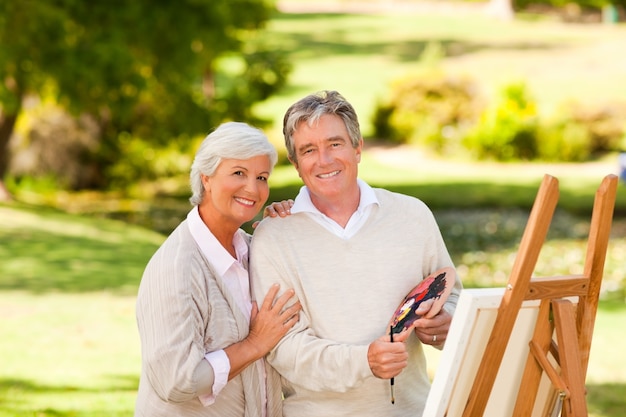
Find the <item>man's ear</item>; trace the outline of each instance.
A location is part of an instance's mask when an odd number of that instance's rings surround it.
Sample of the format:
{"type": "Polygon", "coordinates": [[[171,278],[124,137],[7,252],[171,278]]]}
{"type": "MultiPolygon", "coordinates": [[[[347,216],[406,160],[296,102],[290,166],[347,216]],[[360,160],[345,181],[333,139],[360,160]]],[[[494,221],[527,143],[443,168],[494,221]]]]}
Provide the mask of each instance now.
{"type": "Polygon", "coordinates": [[[288,159],[290,162],[294,167],[298,173],[298,175],[301,179],[302,177],[302,176],[300,172],[298,164],[296,159],[292,159],[291,157],[288,157],[288,159]]]}
{"type": "Polygon", "coordinates": [[[297,169],[298,169],[297,159],[296,161],[296,159],[292,159],[291,156],[288,156],[288,159],[291,164],[297,169]]]}
{"type": "Polygon", "coordinates": [[[361,162],[361,157],[364,144],[364,142],[363,138],[360,138],[359,143],[359,145],[355,148],[357,156],[357,161],[360,162],[361,162]]]}

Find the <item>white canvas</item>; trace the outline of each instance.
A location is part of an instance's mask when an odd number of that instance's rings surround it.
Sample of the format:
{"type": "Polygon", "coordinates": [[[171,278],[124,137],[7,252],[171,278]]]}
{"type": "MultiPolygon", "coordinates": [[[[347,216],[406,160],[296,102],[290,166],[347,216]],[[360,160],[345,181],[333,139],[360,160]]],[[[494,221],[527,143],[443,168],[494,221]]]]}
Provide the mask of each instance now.
{"type": "MultiPolygon", "coordinates": [[[[491,332],[505,288],[489,288],[487,289],[464,289],[461,294],[444,349],[441,354],[439,366],[436,372],[423,416],[428,417],[454,417],[461,416],[466,403],[491,332]]],[[[511,416],[515,404],[517,394],[529,351],[528,343],[532,337],[539,309],[539,301],[524,301],[520,310],[502,361],[484,415],[502,417],[511,416]]],[[[544,409],[553,389],[545,376],[541,383],[533,416],[547,415],[544,409]]]]}

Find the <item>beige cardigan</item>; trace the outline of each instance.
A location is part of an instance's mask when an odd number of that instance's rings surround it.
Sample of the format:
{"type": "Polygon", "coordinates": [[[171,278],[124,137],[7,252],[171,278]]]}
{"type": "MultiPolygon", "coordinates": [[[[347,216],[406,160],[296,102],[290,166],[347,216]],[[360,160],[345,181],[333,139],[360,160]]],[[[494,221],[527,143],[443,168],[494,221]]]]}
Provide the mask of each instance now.
{"type": "MultiPolygon", "coordinates": [[[[207,352],[222,349],[245,338],[249,330],[249,323],[221,279],[214,271],[193,238],[185,219],[171,234],[153,256],[146,267],[139,289],[136,306],[136,312],[142,352],[142,369],[136,405],[135,416],[182,416],[259,417],[262,404],[260,397],[258,367],[248,366],[241,374],[229,381],[216,398],[215,403],[204,408],[198,398],[198,389],[213,385],[212,368],[210,372],[198,373],[197,368],[207,352]]],[[[265,366],[267,378],[268,402],[268,417],[282,417],[280,384],[279,377],[271,367],[265,366]]]]}

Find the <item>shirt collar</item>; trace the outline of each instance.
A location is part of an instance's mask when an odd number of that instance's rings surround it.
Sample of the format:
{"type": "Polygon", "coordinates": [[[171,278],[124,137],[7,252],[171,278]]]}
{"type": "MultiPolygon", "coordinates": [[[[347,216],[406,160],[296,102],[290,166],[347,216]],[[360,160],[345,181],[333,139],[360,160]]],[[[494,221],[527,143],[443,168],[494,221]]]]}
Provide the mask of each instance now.
{"type": "Polygon", "coordinates": [[[233,238],[233,243],[237,255],[237,259],[233,258],[230,254],[221,244],[202,220],[199,214],[198,207],[194,206],[187,216],[187,221],[189,229],[194,239],[207,259],[219,275],[223,276],[232,265],[238,262],[243,264],[248,256],[248,246],[242,234],[245,231],[238,229],[233,238]]]}
{"type": "MultiPolygon", "coordinates": [[[[322,214],[314,205],[311,200],[309,191],[306,186],[302,186],[298,194],[294,200],[294,204],[291,209],[292,214],[300,212],[307,212],[319,214],[322,214]]],[[[358,179],[356,180],[360,190],[360,201],[356,211],[361,212],[368,206],[374,204],[380,204],[372,187],[368,185],[365,181],[358,179]]]]}

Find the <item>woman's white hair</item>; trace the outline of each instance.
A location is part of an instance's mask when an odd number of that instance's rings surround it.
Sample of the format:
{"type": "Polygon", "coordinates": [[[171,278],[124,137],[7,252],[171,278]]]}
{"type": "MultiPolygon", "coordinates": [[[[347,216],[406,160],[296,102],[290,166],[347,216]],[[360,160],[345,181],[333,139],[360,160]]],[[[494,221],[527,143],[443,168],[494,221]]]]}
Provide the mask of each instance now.
{"type": "Polygon", "coordinates": [[[191,167],[190,180],[192,194],[190,201],[192,205],[197,206],[203,201],[204,189],[201,175],[212,176],[223,159],[238,159],[243,160],[258,156],[265,155],[269,157],[272,169],[275,165],[278,157],[275,148],[269,141],[266,135],[259,129],[242,122],[227,122],[222,124],[205,138],[198,149],[191,167]]]}

